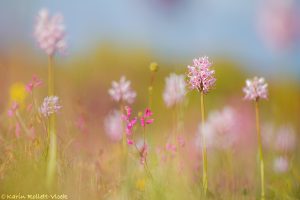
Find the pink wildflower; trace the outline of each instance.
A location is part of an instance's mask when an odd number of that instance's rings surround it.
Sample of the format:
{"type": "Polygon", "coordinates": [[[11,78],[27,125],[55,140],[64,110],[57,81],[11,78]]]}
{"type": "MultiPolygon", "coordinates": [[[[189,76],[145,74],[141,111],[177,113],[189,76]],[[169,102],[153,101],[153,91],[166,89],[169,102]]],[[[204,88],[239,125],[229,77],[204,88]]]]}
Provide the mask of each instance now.
{"type": "Polygon", "coordinates": [[[62,107],[59,103],[59,97],[55,96],[48,96],[46,97],[45,97],[41,107],[40,106],[40,111],[45,117],[49,117],[49,116],[58,112],[62,107]]]}
{"type": "Polygon", "coordinates": [[[140,150],[140,162],[143,166],[146,162],[146,161],[148,153],[148,146],[145,142],[144,144],[140,150]]]}
{"type": "Polygon", "coordinates": [[[210,61],[209,61],[207,56],[192,60],[194,61],[192,66],[188,66],[188,75],[187,73],[188,78],[188,82],[190,89],[197,89],[198,91],[202,91],[206,94],[207,93],[214,87],[216,80],[217,79],[213,76],[215,73],[215,71],[210,69],[212,65],[210,61]]]}
{"type": "Polygon", "coordinates": [[[166,143],[165,147],[166,149],[166,151],[168,151],[172,153],[173,154],[175,154],[177,152],[177,148],[176,145],[175,145],[171,143],[166,143]]]}
{"type": "Polygon", "coordinates": [[[123,117],[123,119],[126,123],[126,132],[128,136],[131,136],[132,135],[132,131],[137,121],[137,118],[135,117],[132,119],[131,120],[132,109],[128,106],[125,107],[126,115],[123,114],[122,119],[123,117]]]}
{"type": "Polygon", "coordinates": [[[7,115],[8,113],[9,118],[10,117],[14,116],[19,107],[19,104],[18,103],[14,101],[12,104],[11,108],[9,109],[7,115]]]}
{"type": "Polygon", "coordinates": [[[165,84],[165,89],[163,94],[163,98],[165,103],[167,107],[171,107],[182,102],[183,102],[186,92],[186,84],[184,75],[178,75],[174,73],[172,73],[165,79],[166,85],[165,84]]]}
{"type": "Polygon", "coordinates": [[[44,82],[35,75],[34,74],[31,80],[25,87],[25,88],[28,93],[32,93],[33,89],[38,87],[42,85],[43,83],[44,82]]]}
{"type": "Polygon", "coordinates": [[[267,99],[268,97],[268,84],[266,83],[264,78],[262,78],[254,77],[252,80],[248,79],[246,81],[246,85],[243,89],[245,95],[244,99],[249,100],[254,100],[256,101],[260,99],[267,99]]]}
{"type": "Polygon", "coordinates": [[[135,142],[131,139],[127,138],[127,144],[129,145],[133,145],[134,143],[135,142]]]}
{"type": "Polygon", "coordinates": [[[114,101],[119,102],[126,102],[130,104],[132,104],[134,101],[136,97],[136,92],[132,90],[131,85],[131,83],[128,79],[127,81],[125,76],[122,76],[119,82],[113,81],[112,83],[112,87],[108,92],[114,101]]]}
{"type": "Polygon", "coordinates": [[[63,16],[59,14],[53,15],[55,16],[50,16],[48,10],[44,9],[42,9],[39,13],[37,17],[37,20],[34,34],[38,43],[39,47],[43,50],[50,56],[54,55],[57,51],[64,52],[66,48],[65,33],[65,27],[63,21],[63,16]]]}
{"type": "Polygon", "coordinates": [[[142,127],[145,127],[147,123],[148,124],[152,124],[154,120],[155,119],[149,119],[149,116],[150,118],[153,114],[149,108],[147,108],[144,113],[144,115],[140,117],[140,122],[142,127]]]}

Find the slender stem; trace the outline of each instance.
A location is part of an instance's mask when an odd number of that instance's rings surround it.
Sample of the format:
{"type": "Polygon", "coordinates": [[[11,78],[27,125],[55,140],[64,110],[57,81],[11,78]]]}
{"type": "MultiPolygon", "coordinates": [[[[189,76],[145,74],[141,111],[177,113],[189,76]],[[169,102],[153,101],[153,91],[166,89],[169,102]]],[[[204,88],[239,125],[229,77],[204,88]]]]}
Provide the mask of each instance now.
{"type": "MultiPolygon", "coordinates": [[[[122,199],[127,199],[128,197],[128,190],[127,186],[128,180],[127,176],[128,172],[127,162],[128,156],[127,142],[127,138],[125,130],[125,126],[126,126],[123,120],[122,121],[122,128],[123,126],[122,135],[122,148],[121,157],[122,165],[120,169],[121,184],[122,199]]],[[[122,101],[120,103],[120,109],[122,116],[124,112],[124,105],[122,101]]]]}
{"type": "MultiPolygon", "coordinates": [[[[47,172],[46,183],[48,187],[51,187],[53,183],[56,170],[57,149],[56,129],[55,124],[55,115],[53,114],[49,117],[48,122],[49,122],[48,131],[49,142],[48,155],[47,172]]],[[[49,55],[48,60],[48,96],[53,96],[54,94],[54,80],[53,61],[53,57],[49,55]]]]}
{"type": "Polygon", "coordinates": [[[19,111],[17,109],[16,113],[16,117],[18,122],[20,123],[21,127],[26,134],[27,136],[31,136],[31,133],[25,124],[25,123],[20,115],[19,111]]]}
{"type": "Polygon", "coordinates": [[[203,168],[203,186],[204,194],[206,195],[208,188],[207,170],[207,156],[206,141],[204,131],[205,116],[204,101],[204,94],[202,90],[201,93],[201,123],[202,145],[202,150],[203,168]]]}
{"type": "Polygon", "coordinates": [[[144,126],[143,129],[143,141],[145,147],[146,141],[146,130],[144,126]]]}
{"type": "Polygon", "coordinates": [[[50,96],[54,95],[54,72],[53,67],[54,63],[53,56],[48,56],[48,95],[50,96]]]}
{"type": "Polygon", "coordinates": [[[152,106],[153,96],[153,85],[155,78],[155,72],[152,72],[151,75],[150,81],[150,85],[148,89],[149,95],[149,99],[148,106],[151,110],[152,106]]]}
{"type": "Polygon", "coordinates": [[[256,118],[256,122],[257,136],[259,149],[260,163],[261,182],[261,200],[264,200],[265,198],[265,194],[264,177],[264,163],[263,154],[261,138],[260,122],[259,117],[259,107],[258,100],[256,100],[255,103],[256,118]]]}
{"type": "MultiPolygon", "coordinates": [[[[153,177],[149,168],[148,164],[147,163],[147,159],[145,158],[144,168],[147,173],[148,173],[149,177],[153,179],[153,177]]],[[[138,148],[135,142],[134,145],[134,146],[141,157],[141,152],[138,148]]]]}
{"type": "MultiPolygon", "coordinates": [[[[126,137],[125,126],[123,119],[122,121],[122,125],[123,129],[122,134],[122,147],[123,159],[127,159],[127,142],[126,138],[128,137],[126,137]]],[[[122,102],[121,101],[120,108],[121,114],[125,113],[124,112],[124,106],[122,102]]]]}

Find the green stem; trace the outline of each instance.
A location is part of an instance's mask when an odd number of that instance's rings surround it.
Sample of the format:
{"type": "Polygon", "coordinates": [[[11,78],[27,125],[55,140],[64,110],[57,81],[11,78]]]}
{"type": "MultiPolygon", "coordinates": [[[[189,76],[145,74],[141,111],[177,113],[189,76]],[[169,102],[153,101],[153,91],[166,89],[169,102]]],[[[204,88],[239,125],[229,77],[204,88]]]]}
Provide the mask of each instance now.
{"type": "Polygon", "coordinates": [[[21,127],[26,134],[27,136],[31,136],[31,133],[25,124],[25,123],[20,115],[19,111],[17,109],[16,113],[16,117],[18,122],[20,123],[21,127]]]}
{"type": "Polygon", "coordinates": [[[205,116],[204,101],[204,94],[202,90],[201,92],[201,123],[202,145],[202,150],[203,168],[203,188],[205,196],[207,196],[206,195],[208,188],[207,169],[207,156],[206,141],[204,131],[205,116]]]}
{"type": "Polygon", "coordinates": [[[153,85],[155,78],[155,72],[151,72],[150,84],[148,88],[149,95],[149,99],[148,106],[151,110],[152,107],[153,95],[153,85]]]}
{"type": "MultiPolygon", "coordinates": [[[[49,122],[48,131],[49,143],[47,165],[46,183],[48,187],[52,187],[56,171],[57,148],[56,130],[55,123],[55,115],[53,114],[49,117],[48,122],[49,122]]],[[[53,61],[53,57],[49,55],[48,60],[48,96],[53,96],[54,94],[54,80],[53,61]]]]}
{"type": "Polygon", "coordinates": [[[264,200],[265,198],[265,194],[264,177],[264,162],[262,146],[261,137],[260,123],[259,116],[259,109],[258,100],[255,101],[256,120],[256,125],[258,141],[259,150],[260,162],[260,166],[261,184],[261,200],[264,200]]]}
{"type": "MultiPolygon", "coordinates": [[[[122,152],[124,161],[127,162],[124,160],[127,160],[127,139],[125,129],[125,125],[123,119],[122,121],[123,130],[122,133],[122,152]]],[[[121,114],[124,114],[124,106],[122,102],[121,101],[120,110],[121,114]]]]}
{"type": "MultiPolygon", "coordinates": [[[[120,169],[121,185],[121,189],[122,199],[127,200],[128,198],[128,175],[127,177],[128,172],[127,161],[128,157],[127,140],[125,129],[125,125],[126,126],[123,120],[122,121],[122,128],[123,126],[122,135],[122,148],[121,157],[122,165],[120,169]]],[[[120,108],[121,114],[124,114],[124,106],[123,102],[120,102],[120,108]]]]}

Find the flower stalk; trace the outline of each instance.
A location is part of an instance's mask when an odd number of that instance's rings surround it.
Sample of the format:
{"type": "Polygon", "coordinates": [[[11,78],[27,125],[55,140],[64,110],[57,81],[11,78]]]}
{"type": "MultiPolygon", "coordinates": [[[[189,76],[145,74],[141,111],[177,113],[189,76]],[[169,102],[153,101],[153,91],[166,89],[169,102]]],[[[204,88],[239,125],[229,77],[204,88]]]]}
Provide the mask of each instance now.
{"type": "MultiPolygon", "coordinates": [[[[49,144],[48,151],[47,166],[46,183],[48,187],[51,187],[53,183],[56,171],[57,148],[56,134],[55,119],[55,115],[53,114],[49,116],[48,121],[48,136],[49,144]]],[[[48,56],[48,95],[53,97],[54,93],[54,81],[53,56],[48,56]]]]}
{"type": "Polygon", "coordinates": [[[258,100],[256,100],[255,103],[256,122],[257,137],[258,141],[259,155],[260,162],[260,166],[261,184],[261,200],[264,200],[265,198],[265,192],[264,175],[264,162],[262,146],[261,135],[260,125],[259,112],[259,107],[258,100]]]}
{"type": "Polygon", "coordinates": [[[205,116],[204,99],[204,93],[202,90],[200,94],[201,98],[201,126],[202,132],[201,130],[202,136],[202,151],[203,169],[203,176],[202,180],[204,193],[206,195],[208,188],[207,168],[207,154],[206,141],[204,132],[205,116]]]}

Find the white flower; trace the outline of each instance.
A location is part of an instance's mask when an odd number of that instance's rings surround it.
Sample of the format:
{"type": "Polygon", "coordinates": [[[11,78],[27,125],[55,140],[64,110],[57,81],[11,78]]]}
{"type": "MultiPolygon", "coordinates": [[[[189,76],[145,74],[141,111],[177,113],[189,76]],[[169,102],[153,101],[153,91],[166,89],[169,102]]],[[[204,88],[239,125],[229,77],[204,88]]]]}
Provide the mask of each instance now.
{"type": "Polygon", "coordinates": [[[114,101],[121,102],[126,102],[130,104],[132,104],[134,101],[136,97],[136,92],[132,90],[131,85],[131,83],[128,79],[127,81],[125,76],[122,76],[119,82],[113,81],[112,83],[112,87],[108,92],[114,101]]]}
{"type": "Polygon", "coordinates": [[[178,75],[174,73],[172,73],[165,79],[166,85],[165,84],[165,89],[163,94],[163,98],[165,103],[167,107],[171,107],[182,102],[183,102],[186,92],[186,87],[185,76],[183,75],[178,75]]]}

